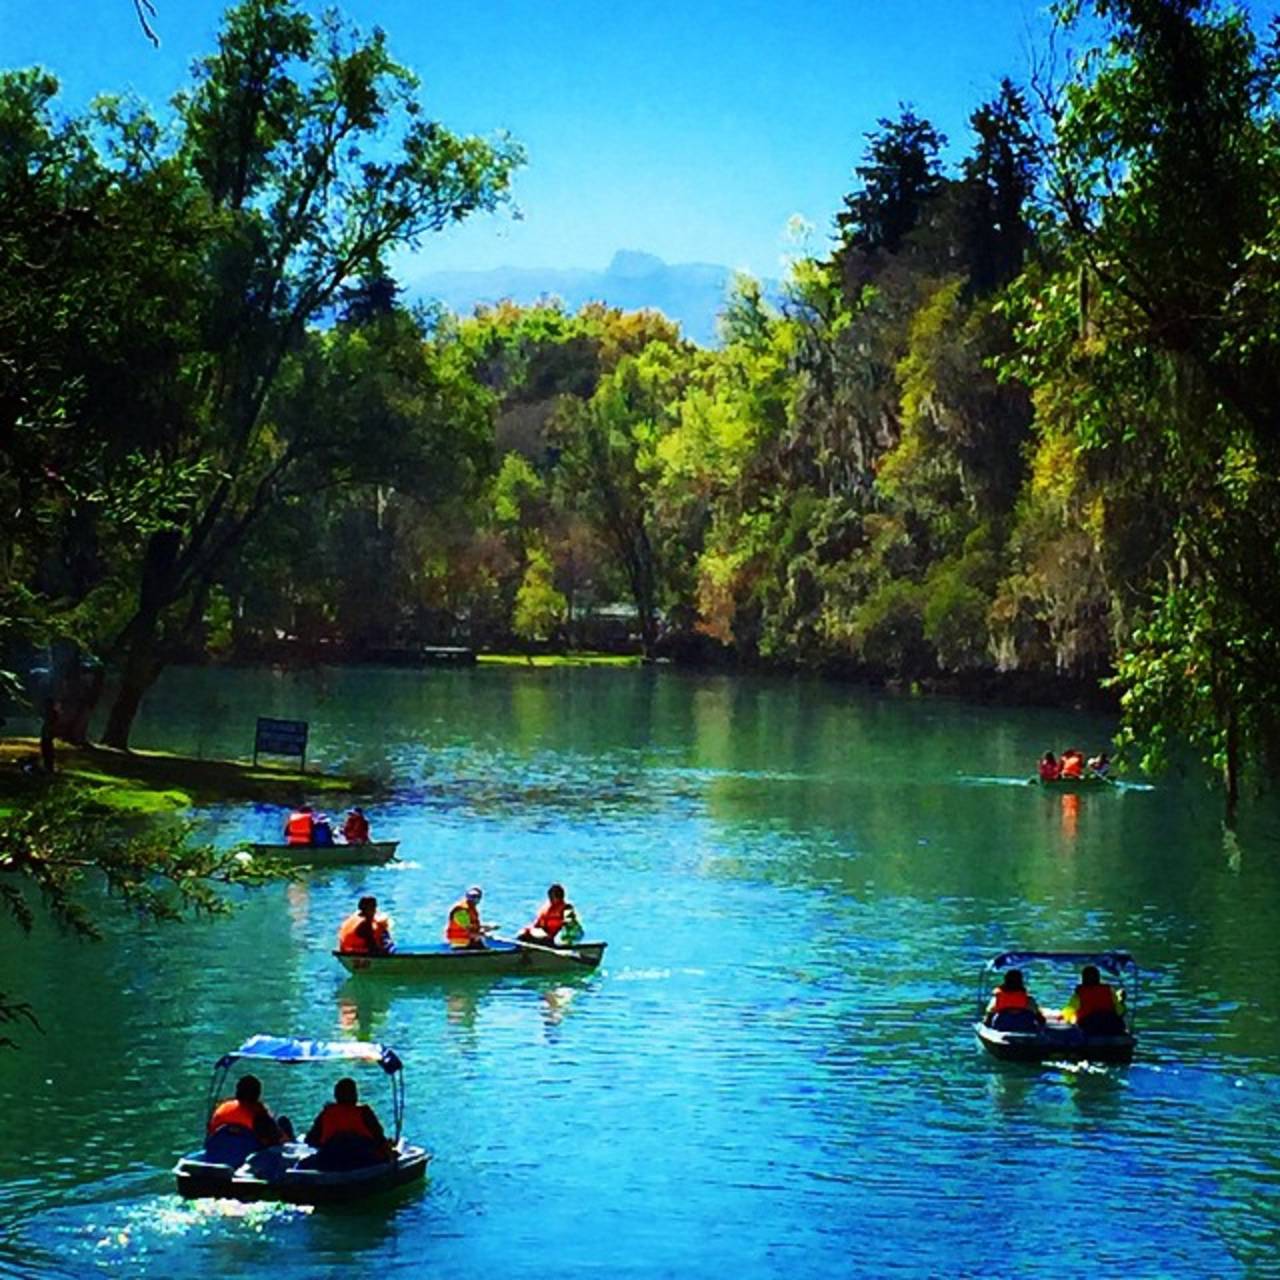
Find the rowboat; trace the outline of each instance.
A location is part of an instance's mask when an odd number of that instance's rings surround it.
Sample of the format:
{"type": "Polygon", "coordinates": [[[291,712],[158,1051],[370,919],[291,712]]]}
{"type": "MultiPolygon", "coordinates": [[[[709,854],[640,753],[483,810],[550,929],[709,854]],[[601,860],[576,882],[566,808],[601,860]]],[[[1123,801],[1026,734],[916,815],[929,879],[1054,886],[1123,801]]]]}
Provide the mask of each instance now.
{"type": "Polygon", "coordinates": [[[282,843],[253,843],[249,847],[255,856],[270,857],[312,866],[385,864],[395,856],[400,841],[391,840],[359,844],[339,843],[329,846],[293,845],[282,843]]]}
{"type": "Polygon", "coordinates": [[[1046,790],[1067,793],[1075,793],[1116,788],[1118,784],[1112,778],[1095,773],[1082,775],[1078,778],[1068,778],[1046,779],[1034,776],[1028,780],[1029,785],[1042,787],[1046,790]]]}
{"type": "Polygon", "coordinates": [[[982,968],[979,979],[979,1014],[973,1031],[986,1051],[999,1060],[1015,1062],[1082,1061],[1110,1064],[1130,1064],[1138,1042],[1133,1023],[1137,1000],[1138,968],[1132,957],[1126,952],[1064,952],[1008,951],[995,956],[982,968]],[[1125,1000],[1125,1019],[1114,1018],[1116,1027],[1102,1035],[1048,1014],[1042,1025],[1029,1010],[1007,1010],[986,1016],[985,1010],[992,977],[1005,969],[1023,969],[1037,963],[1078,968],[1090,963],[1115,980],[1123,980],[1129,993],[1125,1000]]]}
{"type": "Polygon", "coordinates": [[[274,1201],[306,1205],[346,1203],[422,1180],[430,1157],[424,1148],[403,1141],[404,1089],[401,1060],[390,1047],[362,1042],[324,1042],[258,1034],[217,1060],[209,1086],[206,1115],[211,1116],[219,1098],[225,1096],[228,1071],[236,1062],[303,1064],[363,1063],[380,1067],[391,1085],[394,1126],[391,1160],[377,1159],[332,1145],[318,1150],[303,1142],[293,1141],[259,1150],[251,1132],[236,1125],[223,1126],[203,1147],[180,1158],[174,1169],[178,1193],[186,1198],[222,1197],[244,1201],[274,1201]]]}
{"type": "Polygon", "coordinates": [[[597,969],[607,945],[603,942],[582,942],[570,948],[494,939],[481,948],[456,948],[443,944],[376,954],[333,952],[338,961],[350,972],[357,975],[396,978],[427,978],[489,976],[511,974],[586,972],[597,969]]]}

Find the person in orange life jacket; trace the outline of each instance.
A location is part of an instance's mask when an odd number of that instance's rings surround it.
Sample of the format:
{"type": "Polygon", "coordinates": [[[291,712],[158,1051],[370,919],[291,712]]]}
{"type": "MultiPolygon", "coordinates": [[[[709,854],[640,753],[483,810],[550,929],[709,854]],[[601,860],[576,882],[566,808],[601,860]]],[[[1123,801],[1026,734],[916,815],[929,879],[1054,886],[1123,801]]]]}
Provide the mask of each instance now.
{"type": "Polygon", "coordinates": [[[1026,990],[1022,972],[1017,969],[1009,969],[1004,975],[1000,986],[995,989],[986,1009],[984,1020],[987,1025],[993,1025],[993,1018],[998,1014],[1006,1011],[1023,1010],[1029,1011],[1040,1025],[1045,1024],[1044,1016],[1036,1002],[1026,990]]]}
{"type": "Polygon", "coordinates": [[[479,886],[472,886],[461,899],[450,908],[443,937],[451,946],[459,948],[482,948],[485,944],[483,936],[497,926],[481,924],[478,906],[484,893],[479,886]]]}
{"type": "Polygon", "coordinates": [[[344,840],[349,844],[364,844],[370,841],[370,827],[361,807],[357,806],[350,809],[345,818],[341,831],[344,840]]]}
{"type": "Polygon", "coordinates": [[[261,1149],[287,1141],[292,1141],[294,1136],[291,1124],[286,1117],[273,1118],[261,1099],[261,1082],[254,1074],[245,1074],[236,1083],[234,1098],[223,1100],[215,1108],[207,1124],[207,1139],[227,1126],[236,1126],[252,1133],[261,1149]]]}
{"type": "Polygon", "coordinates": [[[548,887],[546,901],[531,924],[524,927],[517,936],[522,940],[545,944],[553,944],[561,930],[568,914],[573,913],[572,905],[567,902],[564,887],[556,883],[548,887]]]}
{"type": "Polygon", "coordinates": [[[345,919],[338,930],[337,950],[344,953],[380,954],[392,952],[395,947],[390,935],[390,920],[386,915],[378,913],[376,897],[364,896],[358,900],[357,911],[345,919]]]}
{"type": "Polygon", "coordinates": [[[1046,751],[1039,763],[1038,767],[1040,779],[1044,781],[1057,781],[1060,775],[1060,766],[1051,751],[1046,751]]]}
{"type": "Polygon", "coordinates": [[[320,1149],[338,1139],[367,1139],[372,1155],[379,1161],[392,1160],[393,1151],[380,1122],[370,1106],[358,1103],[357,1083],[348,1076],[336,1081],[334,1088],[334,1101],[323,1107],[305,1136],[307,1145],[320,1149]]]}
{"type": "Polygon", "coordinates": [[[1077,748],[1069,748],[1062,753],[1059,776],[1064,779],[1080,779],[1083,773],[1084,761],[1083,755],[1077,748]]]}
{"type": "Polygon", "coordinates": [[[314,815],[312,807],[306,803],[291,812],[284,826],[284,837],[288,845],[312,845],[314,829],[314,815]]]}
{"type": "Polygon", "coordinates": [[[1081,981],[1062,1010],[1063,1020],[1077,1025],[1083,1031],[1093,1030],[1097,1034],[1123,1033],[1123,989],[1115,989],[1101,981],[1099,969],[1093,965],[1085,965],[1081,972],[1081,981]]]}

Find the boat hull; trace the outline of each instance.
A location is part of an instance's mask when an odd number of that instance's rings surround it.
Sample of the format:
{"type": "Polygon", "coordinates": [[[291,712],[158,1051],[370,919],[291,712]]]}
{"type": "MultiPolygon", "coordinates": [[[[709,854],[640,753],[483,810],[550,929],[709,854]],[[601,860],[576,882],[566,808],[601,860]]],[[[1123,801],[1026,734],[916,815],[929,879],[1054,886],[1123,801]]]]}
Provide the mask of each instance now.
{"type": "Polygon", "coordinates": [[[1116,789],[1116,784],[1113,779],[1096,775],[1091,775],[1078,778],[1043,779],[1038,777],[1032,777],[1029,781],[1030,785],[1040,787],[1047,791],[1072,794],[1076,793],[1102,791],[1116,789]]]}
{"type": "Polygon", "coordinates": [[[225,1198],[243,1201],[268,1201],[306,1205],[347,1203],[382,1193],[423,1180],[430,1155],[422,1147],[403,1146],[394,1161],[351,1170],[329,1171],[308,1167],[306,1161],[316,1155],[312,1148],[297,1143],[260,1152],[238,1167],[211,1164],[203,1160],[201,1151],[181,1159],[174,1170],[179,1194],[186,1198],[225,1198]]]}
{"type": "Polygon", "coordinates": [[[511,974],[586,972],[598,968],[607,944],[603,942],[579,943],[575,948],[525,947],[514,944],[492,943],[481,949],[459,949],[445,945],[412,951],[402,950],[380,955],[333,952],[348,971],[356,975],[398,978],[425,978],[487,976],[511,974]]]}
{"type": "Polygon", "coordinates": [[[254,843],[250,847],[254,855],[275,858],[313,867],[350,865],[377,865],[387,863],[395,857],[400,841],[378,841],[364,844],[336,844],[332,846],[315,846],[266,843],[254,843]]]}
{"type": "Polygon", "coordinates": [[[1047,1061],[1091,1062],[1122,1065],[1132,1062],[1137,1042],[1136,1036],[1129,1034],[1106,1036],[1086,1036],[1073,1026],[1056,1026],[1052,1024],[1038,1032],[1000,1030],[978,1022],[974,1027],[978,1040],[992,1056],[1002,1061],[1037,1063],[1047,1061]]]}

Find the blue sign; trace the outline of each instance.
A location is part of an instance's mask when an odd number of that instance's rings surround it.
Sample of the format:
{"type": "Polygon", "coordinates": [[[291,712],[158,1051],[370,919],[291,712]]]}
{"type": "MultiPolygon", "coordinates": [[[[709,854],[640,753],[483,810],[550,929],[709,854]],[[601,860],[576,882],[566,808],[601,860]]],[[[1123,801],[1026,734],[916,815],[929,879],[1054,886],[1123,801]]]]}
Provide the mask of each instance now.
{"type": "Polygon", "coordinates": [[[305,770],[305,757],[309,726],[308,722],[259,717],[257,721],[254,750],[254,762],[256,766],[259,753],[271,755],[300,756],[305,770]]]}

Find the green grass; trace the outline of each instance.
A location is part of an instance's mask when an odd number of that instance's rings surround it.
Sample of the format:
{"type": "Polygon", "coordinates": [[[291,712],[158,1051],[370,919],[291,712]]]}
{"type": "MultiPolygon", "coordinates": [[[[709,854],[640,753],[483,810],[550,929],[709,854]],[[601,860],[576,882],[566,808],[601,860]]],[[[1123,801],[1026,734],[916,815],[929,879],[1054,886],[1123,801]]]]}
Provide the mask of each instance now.
{"type": "Polygon", "coordinates": [[[7,800],[28,799],[51,786],[69,782],[87,787],[94,801],[106,808],[135,815],[171,813],[198,803],[234,799],[255,799],[287,805],[318,794],[369,795],[379,790],[375,781],[369,778],[277,769],[242,761],[198,759],[161,752],[116,750],[97,746],[78,748],[59,744],[57,751],[57,771],[54,777],[21,772],[22,761],[39,755],[39,744],[35,738],[0,739],[0,809],[7,800]]]}
{"type": "Polygon", "coordinates": [[[529,668],[578,667],[590,666],[597,667],[632,667],[641,665],[642,660],[639,655],[624,655],[586,652],[567,654],[536,654],[531,656],[516,654],[477,654],[477,662],[482,665],[529,668]]]}

